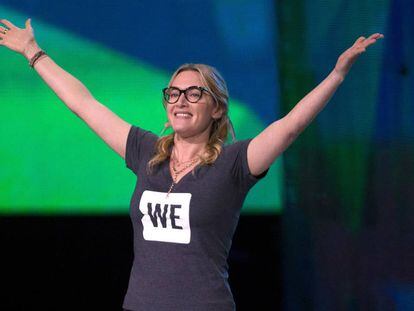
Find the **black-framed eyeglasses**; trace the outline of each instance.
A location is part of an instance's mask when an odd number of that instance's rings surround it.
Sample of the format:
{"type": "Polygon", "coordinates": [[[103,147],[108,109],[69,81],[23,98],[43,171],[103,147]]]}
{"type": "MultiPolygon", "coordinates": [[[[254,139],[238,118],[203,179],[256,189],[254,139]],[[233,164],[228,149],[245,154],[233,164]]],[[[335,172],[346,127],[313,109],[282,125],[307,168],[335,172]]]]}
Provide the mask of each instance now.
{"type": "Polygon", "coordinates": [[[168,104],[173,104],[177,103],[182,93],[184,93],[184,95],[187,101],[191,103],[197,103],[202,97],[203,92],[211,93],[210,92],[210,91],[204,87],[198,86],[191,86],[187,88],[183,90],[182,90],[176,87],[168,87],[163,89],[163,96],[166,102],[170,103],[168,104]]]}

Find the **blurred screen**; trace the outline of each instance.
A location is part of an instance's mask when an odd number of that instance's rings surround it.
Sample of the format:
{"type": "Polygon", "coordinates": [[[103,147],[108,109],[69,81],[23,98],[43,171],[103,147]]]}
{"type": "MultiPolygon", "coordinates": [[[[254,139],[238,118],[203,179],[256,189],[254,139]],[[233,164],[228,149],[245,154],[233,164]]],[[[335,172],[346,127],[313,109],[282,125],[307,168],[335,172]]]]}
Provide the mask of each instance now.
{"type": "MultiPolygon", "coordinates": [[[[33,1],[37,5],[29,5],[16,1],[1,1],[0,14],[22,28],[26,18],[31,17],[38,43],[56,62],[83,82],[97,99],[128,122],[159,134],[166,120],[165,112],[161,102],[161,89],[166,86],[173,71],[182,63],[191,62],[207,63],[217,68],[227,81],[231,97],[230,114],[238,139],[254,137],[278,116],[279,103],[275,41],[276,28],[275,14],[272,1],[257,3],[250,1],[192,1],[192,8],[184,8],[167,1],[162,3],[142,1],[138,4],[128,1],[108,1],[102,8],[97,1],[62,3],[49,3],[45,1],[33,1]],[[82,6],[82,10],[78,10],[77,4],[82,6]]],[[[3,47],[0,51],[2,79],[0,106],[0,214],[103,214],[126,213],[135,183],[135,175],[126,168],[123,159],[110,149],[78,118],[67,109],[34,71],[29,68],[25,59],[3,47]]],[[[242,212],[253,213],[277,213],[281,210],[282,170],[279,158],[265,178],[251,189],[242,212]]]]}

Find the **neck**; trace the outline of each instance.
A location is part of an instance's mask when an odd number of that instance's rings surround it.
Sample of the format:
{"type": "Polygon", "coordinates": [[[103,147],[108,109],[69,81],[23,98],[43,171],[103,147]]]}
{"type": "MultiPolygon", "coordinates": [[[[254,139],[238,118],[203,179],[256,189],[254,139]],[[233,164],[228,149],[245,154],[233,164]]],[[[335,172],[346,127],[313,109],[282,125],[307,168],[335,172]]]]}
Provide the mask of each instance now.
{"type": "Polygon", "coordinates": [[[176,158],[179,162],[182,162],[190,160],[203,153],[207,144],[209,136],[209,131],[207,131],[200,134],[200,135],[188,137],[184,137],[176,133],[175,132],[174,139],[174,150],[175,150],[174,154],[176,158]]]}

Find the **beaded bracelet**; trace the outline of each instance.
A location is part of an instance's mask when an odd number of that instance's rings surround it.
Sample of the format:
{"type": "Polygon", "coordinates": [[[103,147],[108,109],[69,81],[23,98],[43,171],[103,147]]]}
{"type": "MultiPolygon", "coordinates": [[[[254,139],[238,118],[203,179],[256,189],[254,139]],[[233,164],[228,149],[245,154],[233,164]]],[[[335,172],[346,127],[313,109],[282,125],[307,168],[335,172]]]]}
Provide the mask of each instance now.
{"type": "Polygon", "coordinates": [[[30,59],[29,64],[30,67],[34,68],[35,63],[43,56],[47,55],[45,51],[41,50],[38,52],[30,59]]]}

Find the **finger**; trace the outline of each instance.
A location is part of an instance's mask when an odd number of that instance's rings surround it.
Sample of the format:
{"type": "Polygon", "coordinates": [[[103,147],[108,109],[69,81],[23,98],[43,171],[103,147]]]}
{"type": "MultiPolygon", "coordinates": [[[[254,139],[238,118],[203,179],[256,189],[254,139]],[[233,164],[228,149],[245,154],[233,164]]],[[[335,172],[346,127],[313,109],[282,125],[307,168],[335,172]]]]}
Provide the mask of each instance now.
{"type": "Polygon", "coordinates": [[[361,43],[365,40],[367,39],[363,36],[362,36],[360,37],[355,41],[354,45],[361,43]]]}
{"type": "Polygon", "coordinates": [[[4,28],[5,27],[0,26],[0,33],[2,34],[6,34],[6,33],[8,29],[4,28]]]}
{"type": "Polygon", "coordinates": [[[361,54],[366,52],[366,49],[363,47],[362,47],[358,49],[358,53],[361,54]]]}
{"type": "Polygon", "coordinates": [[[378,40],[374,38],[370,38],[372,39],[367,39],[363,44],[364,47],[367,47],[373,44],[378,40]]]}
{"type": "Polygon", "coordinates": [[[25,25],[27,29],[31,29],[32,28],[31,23],[31,18],[30,18],[26,20],[25,25]]]}
{"type": "Polygon", "coordinates": [[[5,19],[1,19],[0,22],[1,23],[5,25],[10,29],[13,28],[17,28],[14,24],[9,21],[5,19]]]}
{"type": "Polygon", "coordinates": [[[368,39],[363,42],[363,45],[365,48],[375,43],[378,39],[382,39],[384,36],[381,34],[373,34],[375,35],[371,35],[368,39]]]}
{"type": "Polygon", "coordinates": [[[379,39],[384,38],[384,35],[380,33],[375,33],[371,35],[371,37],[370,35],[368,39],[379,39]]]}
{"type": "Polygon", "coordinates": [[[380,33],[376,33],[371,35],[366,39],[367,42],[367,40],[371,41],[372,40],[376,40],[380,39],[384,37],[384,35],[380,33]]]}

